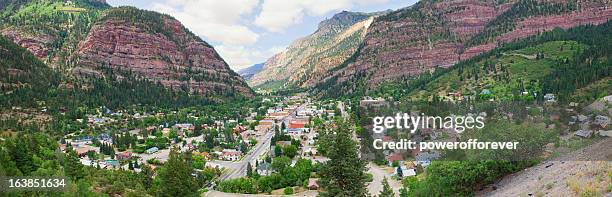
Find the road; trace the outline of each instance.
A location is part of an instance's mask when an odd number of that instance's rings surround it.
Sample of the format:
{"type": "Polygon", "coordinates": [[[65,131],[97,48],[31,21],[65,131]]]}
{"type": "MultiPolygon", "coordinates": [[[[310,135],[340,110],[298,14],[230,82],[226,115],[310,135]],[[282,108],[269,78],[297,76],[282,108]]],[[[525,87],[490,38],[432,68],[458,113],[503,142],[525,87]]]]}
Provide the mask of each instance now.
{"type": "Polygon", "coordinates": [[[270,145],[274,132],[271,131],[265,134],[264,138],[249,152],[244,156],[242,160],[236,162],[228,161],[220,161],[216,160],[214,161],[210,161],[210,163],[226,168],[228,170],[220,178],[221,180],[232,179],[241,177],[246,176],[247,163],[250,162],[253,168],[255,168],[255,160],[265,153],[265,152],[269,150],[270,145]]]}
{"type": "MultiPolygon", "coordinates": [[[[223,167],[228,171],[221,175],[220,180],[233,179],[246,176],[247,163],[250,162],[253,168],[255,168],[255,161],[262,155],[268,151],[270,146],[271,140],[274,134],[274,131],[270,131],[266,133],[262,139],[258,140],[258,142],[252,150],[244,156],[242,160],[236,162],[226,161],[209,161],[213,165],[223,167]]],[[[305,104],[302,104],[294,110],[290,111],[288,116],[281,120],[281,122],[284,122],[287,126],[289,121],[296,118],[295,111],[305,108],[305,104]]]]}
{"type": "Polygon", "coordinates": [[[373,176],[373,181],[369,183],[367,187],[370,194],[374,196],[378,195],[383,189],[382,181],[385,176],[390,186],[393,190],[395,194],[395,196],[399,196],[399,189],[402,187],[400,183],[396,180],[391,177],[390,174],[383,169],[370,162],[367,166],[367,167],[369,171],[373,176]]]}
{"type": "MultiPolygon", "coordinates": [[[[371,195],[378,195],[383,189],[382,182],[385,176],[389,184],[393,190],[395,194],[395,196],[399,196],[399,190],[402,186],[400,182],[392,178],[390,173],[386,171],[382,168],[370,162],[367,166],[368,172],[373,175],[373,181],[369,183],[367,187],[368,191],[371,195]]],[[[348,112],[346,112],[344,103],[340,101],[338,103],[338,107],[341,113],[341,116],[345,119],[349,118],[348,112]]],[[[355,132],[353,132],[353,140],[355,140],[359,146],[360,144],[355,132]]],[[[358,153],[361,154],[361,152],[358,153]]]]}

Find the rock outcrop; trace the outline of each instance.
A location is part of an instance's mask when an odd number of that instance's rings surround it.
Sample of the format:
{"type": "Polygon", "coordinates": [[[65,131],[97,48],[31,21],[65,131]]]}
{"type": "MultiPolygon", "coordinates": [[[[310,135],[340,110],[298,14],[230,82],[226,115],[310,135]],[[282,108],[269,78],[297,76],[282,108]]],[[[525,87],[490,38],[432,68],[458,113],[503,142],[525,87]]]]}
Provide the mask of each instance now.
{"type": "Polygon", "coordinates": [[[345,61],[357,50],[370,24],[373,20],[373,14],[358,13],[345,11],[335,15],[331,18],[321,22],[318,27],[317,31],[306,37],[297,40],[282,52],[275,55],[266,61],[263,69],[252,77],[249,81],[250,85],[256,87],[268,84],[276,84],[299,87],[309,87],[318,81],[320,76],[324,76],[329,70],[345,61]]]}
{"type": "Polygon", "coordinates": [[[134,8],[123,7],[110,9],[104,18],[92,27],[86,39],[80,42],[75,54],[77,61],[73,73],[77,76],[99,75],[106,67],[116,71],[128,71],[164,85],[173,89],[181,89],[196,93],[213,95],[238,93],[249,96],[253,95],[252,91],[238,74],[232,71],[226,63],[211,46],[190,32],[178,21],[169,16],[147,11],[138,10],[134,8]]]}
{"type": "Polygon", "coordinates": [[[444,68],[449,67],[461,61],[491,50],[500,44],[523,38],[556,28],[568,28],[588,24],[601,24],[612,18],[612,4],[608,1],[571,2],[557,0],[545,1],[521,0],[503,1],[455,0],[444,1],[422,1],[413,6],[399,10],[377,18],[370,27],[363,41],[364,45],[356,54],[357,56],[354,60],[347,62],[326,75],[324,80],[318,84],[317,89],[325,91],[341,92],[347,94],[359,91],[354,84],[362,81],[365,85],[364,90],[372,89],[383,82],[401,78],[415,76],[438,67],[444,68]]]}

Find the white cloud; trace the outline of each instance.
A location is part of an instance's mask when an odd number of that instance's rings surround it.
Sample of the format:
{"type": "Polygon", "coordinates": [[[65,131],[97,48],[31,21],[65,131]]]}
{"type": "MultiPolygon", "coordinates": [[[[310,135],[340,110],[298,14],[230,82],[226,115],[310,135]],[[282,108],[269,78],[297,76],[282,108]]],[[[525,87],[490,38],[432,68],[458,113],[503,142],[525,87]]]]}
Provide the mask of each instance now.
{"type": "Polygon", "coordinates": [[[274,55],[277,51],[278,47],[272,47],[271,49],[263,50],[258,49],[249,47],[229,45],[221,45],[214,47],[218,52],[228,63],[232,69],[237,70],[250,66],[256,63],[262,63],[261,61],[274,55]]]}
{"type": "Polygon", "coordinates": [[[336,0],[332,1],[326,0],[312,0],[306,1],[284,0],[263,0],[262,11],[257,16],[254,24],[271,32],[282,32],[291,25],[300,23],[306,15],[315,16],[321,16],[333,11],[336,11],[349,9],[356,5],[364,5],[387,2],[389,0],[336,0]]]}
{"type": "Polygon", "coordinates": [[[153,10],[169,14],[175,17],[195,33],[205,38],[205,40],[224,44],[243,45],[249,45],[257,42],[259,35],[244,25],[240,24],[241,17],[251,14],[258,4],[260,0],[170,0],[163,3],[154,3],[152,7],[153,10]]]}

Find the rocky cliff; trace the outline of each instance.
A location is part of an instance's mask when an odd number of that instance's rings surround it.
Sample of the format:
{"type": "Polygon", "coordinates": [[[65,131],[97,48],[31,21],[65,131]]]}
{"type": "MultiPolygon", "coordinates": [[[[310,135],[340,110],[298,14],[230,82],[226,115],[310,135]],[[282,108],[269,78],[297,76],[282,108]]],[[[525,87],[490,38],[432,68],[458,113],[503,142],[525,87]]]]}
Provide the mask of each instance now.
{"type": "Polygon", "coordinates": [[[335,15],[331,18],[321,22],[318,27],[317,31],[310,35],[293,42],[287,49],[280,53],[275,55],[266,61],[262,70],[256,74],[249,80],[249,84],[254,87],[275,88],[283,86],[308,87],[315,83],[323,74],[328,72],[332,68],[343,62],[356,51],[365,35],[366,31],[373,19],[373,14],[358,13],[345,11],[335,15]]]}
{"type": "Polygon", "coordinates": [[[339,92],[343,94],[350,94],[359,91],[367,91],[386,81],[415,76],[438,67],[445,68],[484,52],[491,50],[500,44],[523,38],[556,28],[569,28],[579,25],[604,23],[612,17],[612,4],[608,1],[590,1],[572,2],[557,0],[544,1],[526,0],[501,1],[459,0],[447,0],[443,1],[422,1],[411,7],[399,10],[377,18],[370,27],[363,41],[364,46],[354,54],[356,58],[346,62],[331,72],[317,85],[317,89],[326,92],[339,92]]]}
{"type": "Polygon", "coordinates": [[[59,70],[70,78],[77,77],[99,77],[105,71],[111,70],[115,73],[128,72],[149,81],[158,82],[171,89],[212,96],[237,94],[251,96],[253,92],[239,75],[232,71],[227,64],[217,53],[214,48],[189,31],[178,21],[170,16],[129,7],[110,8],[104,0],[76,0],[68,2],[63,0],[37,1],[14,0],[2,2],[0,34],[27,49],[50,66],[59,70]]]}
{"type": "Polygon", "coordinates": [[[114,70],[127,70],[153,81],[159,82],[165,86],[175,89],[182,89],[203,94],[230,94],[235,92],[245,95],[253,95],[250,89],[238,74],[232,71],[226,63],[211,46],[187,30],[180,22],[169,16],[128,7],[108,9],[103,18],[92,27],[86,39],[79,43],[78,48],[75,53],[76,59],[76,66],[72,72],[77,76],[99,75],[101,70],[107,68],[114,70]]]}

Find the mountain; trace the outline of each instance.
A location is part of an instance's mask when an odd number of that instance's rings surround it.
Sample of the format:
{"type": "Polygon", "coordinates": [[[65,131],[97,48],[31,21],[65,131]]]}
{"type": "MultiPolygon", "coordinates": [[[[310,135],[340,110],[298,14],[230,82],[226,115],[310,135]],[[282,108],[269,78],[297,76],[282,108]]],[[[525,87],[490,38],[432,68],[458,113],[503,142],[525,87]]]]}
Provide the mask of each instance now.
{"type": "Polygon", "coordinates": [[[343,11],[326,20],[320,22],[317,30],[312,34],[303,38],[296,40],[284,51],[273,56],[264,63],[263,69],[247,81],[252,87],[259,88],[276,88],[285,86],[296,87],[309,87],[319,80],[319,76],[329,71],[330,69],[343,62],[353,54],[358,48],[370,24],[377,13],[372,14],[343,11]]]}
{"type": "Polygon", "coordinates": [[[171,16],[129,7],[111,8],[104,0],[46,1],[32,1],[14,0],[0,2],[2,8],[1,15],[0,34],[27,49],[46,64],[62,73],[67,79],[84,80],[101,77],[110,70],[120,80],[133,75],[138,78],[161,84],[167,88],[212,97],[240,95],[253,97],[253,92],[239,75],[232,71],[227,64],[218,54],[213,47],[188,30],[178,21],[171,16]]]}
{"type": "MultiPolygon", "coordinates": [[[[607,95],[612,88],[608,82],[612,67],[610,60],[612,53],[609,49],[612,47],[612,38],[608,35],[612,34],[612,21],[596,26],[581,26],[566,30],[558,29],[522,40],[513,42],[458,64],[449,69],[437,72],[427,82],[420,84],[414,83],[400,89],[407,90],[414,89],[405,98],[412,100],[430,100],[439,98],[445,100],[470,99],[474,100],[483,99],[531,101],[537,99],[541,99],[543,95],[550,93],[556,94],[556,100],[566,101],[571,100],[576,90],[587,87],[591,84],[603,84],[593,91],[597,98],[600,94],[607,95]]],[[[396,97],[404,97],[397,95],[392,95],[396,97]]]]}
{"type": "Polygon", "coordinates": [[[362,95],[377,88],[380,84],[391,81],[405,81],[438,68],[448,68],[460,62],[489,51],[505,43],[526,38],[559,27],[565,29],[586,24],[602,24],[612,18],[612,4],[608,1],[569,1],[553,0],[547,1],[525,0],[493,1],[463,0],[424,0],[410,7],[398,10],[376,18],[370,27],[363,41],[364,45],[351,58],[328,73],[316,86],[314,91],[325,96],[362,95]]]}
{"type": "Polygon", "coordinates": [[[71,71],[77,76],[99,76],[100,67],[116,70],[129,70],[136,74],[160,83],[167,87],[206,94],[225,94],[235,92],[246,95],[252,95],[251,90],[237,73],[232,71],[227,64],[210,45],[186,29],[180,22],[169,16],[149,11],[140,10],[130,7],[111,8],[103,13],[103,17],[93,25],[87,37],[79,43],[78,48],[74,54],[76,67],[71,71]]]}
{"type": "Polygon", "coordinates": [[[258,63],[260,64],[255,64],[246,68],[239,70],[236,72],[246,80],[249,80],[254,75],[259,72],[263,69],[264,63],[258,63]]]}

